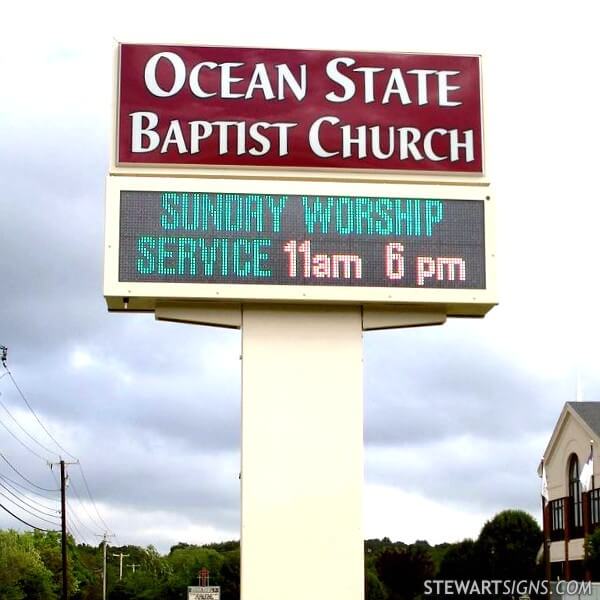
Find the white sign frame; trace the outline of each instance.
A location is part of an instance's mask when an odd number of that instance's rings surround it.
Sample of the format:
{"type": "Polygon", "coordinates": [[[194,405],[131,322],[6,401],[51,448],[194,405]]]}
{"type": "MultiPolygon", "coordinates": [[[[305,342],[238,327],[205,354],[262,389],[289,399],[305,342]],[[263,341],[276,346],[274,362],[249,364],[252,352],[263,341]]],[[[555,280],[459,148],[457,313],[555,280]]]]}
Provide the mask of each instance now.
{"type": "MultiPolygon", "coordinates": [[[[485,69],[485,58],[481,53],[466,51],[458,46],[454,51],[442,52],[426,48],[416,49],[410,52],[401,52],[397,48],[375,49],[366,47],[349,49],[302,48],[311,51],[336,51],[342,54],[356,52],[373,52],[378,53],[399,52],[403,54],[448,55],[476,56],[479,60],[479,74],[482,140],[482,173],[463,173],[438,171],[432,172],[404,170],[371,169],[357,170],[338,167],[333,168],[236,166],[232,165],[182,165],[146,163],[120,163],[117,159],[118,134],[120,125],[119,119],[120,71],[120,48],[122,44],[144,44],[160,46],[199,46],[196,41],[184,40],[171,44],[162,42],[132,39],[124,39],[113,42],[113,59],[111,117],[112,122],[109,161],[109,171],[110,175],[130,176],[141,175],[167,177],[215,177],[234,178],[241,177],[256,178],[271,177],[275,179],[284,178],[308,177],[330,181],[351,180],[368,182],[375,178],[380,181],[418,183],[424,182],[475,185],[489,185],[489,176],[487,158],[488,134],[486,129],[487,115],[484,73],[485,69]]],[[[244,49],[259,48],[282,49],[278,46],[243,46],[244,49]]]]}
{"type": "Polygon", "coordinates": [[[154,311],[157,301],[174,300],[185,301],[295,303],[373,305],[399,305],[424,306],[443,310],[449,316],[482,316],[497,303],[495,284],[496,278],[494,222],[494,201],[488,186],[464,186],[286,180],[167,178],[109,176],[107,180],[104,281],[104,293],[109,310],[154,311]],[[119,282],[119,269],[120,191],[135,191],[226,192],[237,193],[332,195],[405,197],[474,200],[484,201],[485,215],[486,289],[447,289],[290,285],[152,282],[119,282]]]}

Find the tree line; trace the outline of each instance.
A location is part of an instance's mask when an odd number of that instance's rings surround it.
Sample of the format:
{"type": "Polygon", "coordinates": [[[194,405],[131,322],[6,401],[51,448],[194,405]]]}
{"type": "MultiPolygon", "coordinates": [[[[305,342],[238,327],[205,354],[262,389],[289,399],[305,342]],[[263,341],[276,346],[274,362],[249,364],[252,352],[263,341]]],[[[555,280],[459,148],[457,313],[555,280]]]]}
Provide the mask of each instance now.
{"type": "MultiPolygon", "coordinates": [[[[365,540],[365,600],[411,600],[423,595],[425,581],[437,579],[461,580],[504,579],[543,579],[543,568],[538,559],[543,536],[536,521],[524,511],[508,510],[500,513],[485,524],[476,540],[467,539],[457,543],[432,545],[425,541],[407,544],[386,538],[365,540]]],[[[240,547],[237,541],[200,545],[179,543],[163,556],[152,546],[144,548],[132,545],[109,547],[107,566],[107,600],[187,600],[187,586],[198,585],[198,571],[204,567],[210,571],[210,584],[221,586],[221,600],[240,600],[240,547]],[[123,562],[123,577],[119,580],[119,558],[112,555],[121,553],[129,555],[123,562]]],[[[0,531],[0,600],[59,600],[62,574],[60,538],[59,533],[25,532],[0,531]]],[[[78,544],[70,537],[68,543],[68,575],[71,600],[102,600],[103,547],[78,544]]]]}

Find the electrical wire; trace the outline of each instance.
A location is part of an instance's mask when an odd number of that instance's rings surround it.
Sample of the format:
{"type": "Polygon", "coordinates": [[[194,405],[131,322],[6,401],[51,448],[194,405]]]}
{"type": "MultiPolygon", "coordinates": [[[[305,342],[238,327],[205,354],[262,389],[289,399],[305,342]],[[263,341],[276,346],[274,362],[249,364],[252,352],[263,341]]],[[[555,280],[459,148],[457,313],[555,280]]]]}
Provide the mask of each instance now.
{"type": "MultiPolygon", "coordinates": [[[[73,478],[70,478],[69,482],[72,490],[79,503],[83,510],[86,514],[90,522],[101,531],[103,530],[102,525],[94,518],[92,516],[87,509],[80,496],[74,482],[73,478]]],[[[92,535],[97,535],[94,531],[92,535]]]]}
{"type": "Polygon", "coordinates": [[[69,510],[69,514],[74,520],[74,522],[77,522],[81,528],[86,530],[90,534],[95,537],[98,534],[87,526],[83,521],[83,520],[79,518],[71,503],[67,499],[67,506],[69,510]]]}
{"type": "Polygon", "coordinates": [[[7,496],[1,492],[0,491],[0,496],[1,496],[19,508],[19,509],[40,520],[52,524],[50,525],[59,526],[61,525],[57,523],[44,518],[39,516],[24,508],[23,508],[17,504],[7,496]]]}
{"type": "MultiPolygon", "coordinates": [[[[77,516],[76,512],[72,507],[72,505],[69,501],[67,495],[65,495],[65,499],[68,510],[67,513],[67,520],[71,516],[76,519],[79,524],[89,532],[92,536],[96,536],[97,534],[84,524],[82,520],[77,516]]],[[[73,484],[73,480],[70,476],[68,479],[69,487],[76,493],[76,491],[73,484]]],[[[57,485],[60,485],[53,471],[52,470],[52,475],[57,485]]],[[[85,508],[76,494],[77,498],[85,510],[85,508]]]]}
{"type": "Polygon", "coordinates": [[[60,511],[54,511],[54,514],[43,511],[30,504],[24,500],[12,491],[1,482],[0,483],[0,487],[6,491],[12,496],[16,498],[19,502],[40,513],[50,517],[54,517],[57,516],[57,513],[60,514],[60,511]]]}
{"type": "Polygon", "coordinates": [[[37,530],[48,533],[52,531],[57,531],[55,530],[50,530],[41,528],[31,524],[22,519],[7,508],[2,504],[0,502],[0,507],[12,516],[22,523],[36,530],[37,530]]]}
{"type": "Polygon", "coordinates": [[[87,545],[89,545],[86,539],[81,533],[79,529],[76,526],[74,521],[68,517],[67,518],[67,523],[71,529],[71,533],[73,534],[73,530],[77,533],[78,537],[87,545]]]}
{"type": "MultiPolygon", "coordinates": [[[[0,473],[0,478],[6,482],[10,482],[11,484],[15,485],[29,493],[34,494],[38,497],[53,501],[58,502],[56,499],[44,494],[39,494],[41,493],[35,491],[12,479],[7,476],[0,473]]],[[[54,492],[58,492],[61,490],[54,490],[54,492]]]]}
{"type": "Polygon", "coordinates": [[[8,375],[19,394],[22,399],[30,411],[42,428],[59,449],[63,451],[67,455],[77,461],[77,458],[66,450],[56,439],[45,426],[40,419],[28,401],[20,387],[18,385],[11,371],[5,366],[6,371],[8,375]]]}
{"type": "MultiPolygon", "coordinates": [[[[44,450],[52,455],[61,456],[48,448],[40,442],[25,429],[12,414],[0,398],[0,405],[19,428],[34,442],[44,450]]],[[[0,397],[2,394],[0,391],[0,397]]]]}
{"type": "Polygon", "coordinates": [[[50,492],[59,492],[61,489],[51,489],[42,487],[37,485],[31,481],[19,472],[10,462],[4,455],[1,451],[0,454],[0,458],[2,458],[14,472],[18,474],[22,479],[34,487],[43,491],[50,492]]]}
{"type": "Polygon", "coordinates": [[[106,523],[101,516],[98,510],[92,495],[82,466],[78,460],[77,464],[79,467],[86,489],[89,497],[95,510],[95,511],[99,518],[101,522],[104,526],[106,531],[113,533],[110,527],[106,523]]]}
{"type": "MultiPolygon", "coordinates": [[[[64,448],[45,426],[40,419],[27,399],[25,395],[17,383],[12,373],[5,363],[3,365],[6,372],[0,376],[3,377],[8,375],[18,393],[36,420],[48,436],[60,450],[75,460],[80,470],[88,496],[100,521],[104,526],[105,530],[111,531],[110,529],[100,514],[91,492],[89,485],[82,466],[78,459],[64,448]]],[[[4,459],[15,472],[31,485],[41,490],[53,492],[58,490],[51,490],[38,486],[23,476],[6,458],[1,452],[0,457],[4,459]]],[[[31,452],[43,460],[45,459],[26,445],[16,436],[0,420],[0,422],[12,436],[31,452]]],[[[96,522],[91,517],[80,498],[78,498],[81,505],[85,510],[91,522],[96,522]]],[[[47,451],[58,456],[61,456],[49,450],[34,438],[31,438],[47,451]]],[[[31,437],[12,416],[6,407],[2,405],[17,424],[31,437]]]]}
{"type": "Polygon", "coordinates": [[[31,453],[42,460],[42,461],[47,462],[47,459],[32,449],[10,430],[2,420],[0,420],[0,425],[21,445],[31,453]]]}
{"type": "MultiPolygon", "coordinates": [[[[58,508],[58,501],[56,507],[52,507],[45,504],[41,503],[36,500],[25,494],[21,491],[17,489],[14,484],[11,484],[9,479],[4,476],[0,473],[0,479],[11,489],[18,494],[20,494],[31,502],[37,505],[41,508],[57,512],[61,512],[58,508]]],[[[2,483],[0,480],[0,486],[2,483]]]]}

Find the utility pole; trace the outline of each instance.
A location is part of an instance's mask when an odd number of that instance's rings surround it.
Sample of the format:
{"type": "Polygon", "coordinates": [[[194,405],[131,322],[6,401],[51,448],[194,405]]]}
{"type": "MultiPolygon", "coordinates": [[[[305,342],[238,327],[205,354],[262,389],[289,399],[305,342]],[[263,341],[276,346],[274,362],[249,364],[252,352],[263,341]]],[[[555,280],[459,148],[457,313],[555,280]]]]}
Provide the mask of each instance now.
{"type": "Polygon", "coordinates": [[[115,557],[119,557],[120,561],[119,572],[119,580],[123,579],[122,578],[123,563],[123,559],[124,557],[128,557],[131,555],[127,554],[123,554],[122,552],[118,554],[113,553],[112,555],[115,557]]]}
{"type": "Polygon", "coordinates": [[[65,460],[60,460],[61,479],[60,477],[61,485],[61,540],[62,562],[62,600],[68,600],[67,560],[67,550],[66,509],[66,477],[65,460]]]}
{"type": "Polygon", "coordinates": [[[141,565],[139,564],[135,564],[134,563],[127,565],[127,566],[132,568],[132,572],[135,573],[136,567],[138,567],[141,565]]]}
{"type": "Polygon", "coordinates": [[[62,600],[68,600],[68,571],[67,567],[68,563],[67,550],[67,519],[66,490],[68,478],[66,472],[66,465],[78,464],[74,462],[67,462],[61,459],[59,463],[48,463],[51,469],[55,465],[60,465],[60,480],[61,502],[61,551],[62,573],[62,600]]]}
{"type": "Polygon", "coordinates": [[[105,532],[102,537],[103,547],[103,600],[106,600],[107,582],[107,553],[108,537],[112,537],[114,535],[109,533],[105,532]]]}

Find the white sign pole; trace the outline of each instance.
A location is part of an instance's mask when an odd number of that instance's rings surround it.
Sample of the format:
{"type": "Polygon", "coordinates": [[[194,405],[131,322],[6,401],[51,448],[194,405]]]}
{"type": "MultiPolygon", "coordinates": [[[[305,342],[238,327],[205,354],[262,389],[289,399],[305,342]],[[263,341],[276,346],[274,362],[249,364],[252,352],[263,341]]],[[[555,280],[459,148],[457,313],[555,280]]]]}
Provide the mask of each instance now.
{"type": "Polygon", "coordinates": [[[156,305],[155,317],[160,320],[238,328],[242,330],[242,459],[241,589],[242,600],[306,600],[307,586],[312,600],[364,600],[362,509],[363,469],[363,393],[362,332],[366,330],[443,324],[446,318],[444,313],[383,307],[247,304],[218,305],[206,303],[163,302],[156,305]]]}
{"type": "Polygon", "coordinates": [[[307,586],[312,600],[362,600],[364,596],[362,510],[363,466],[363,400],[362,327],[360,307],[244,305],[242,309],[242,518],[241,535],[242,549],[241,600],[306,600],[307,586]]]}

